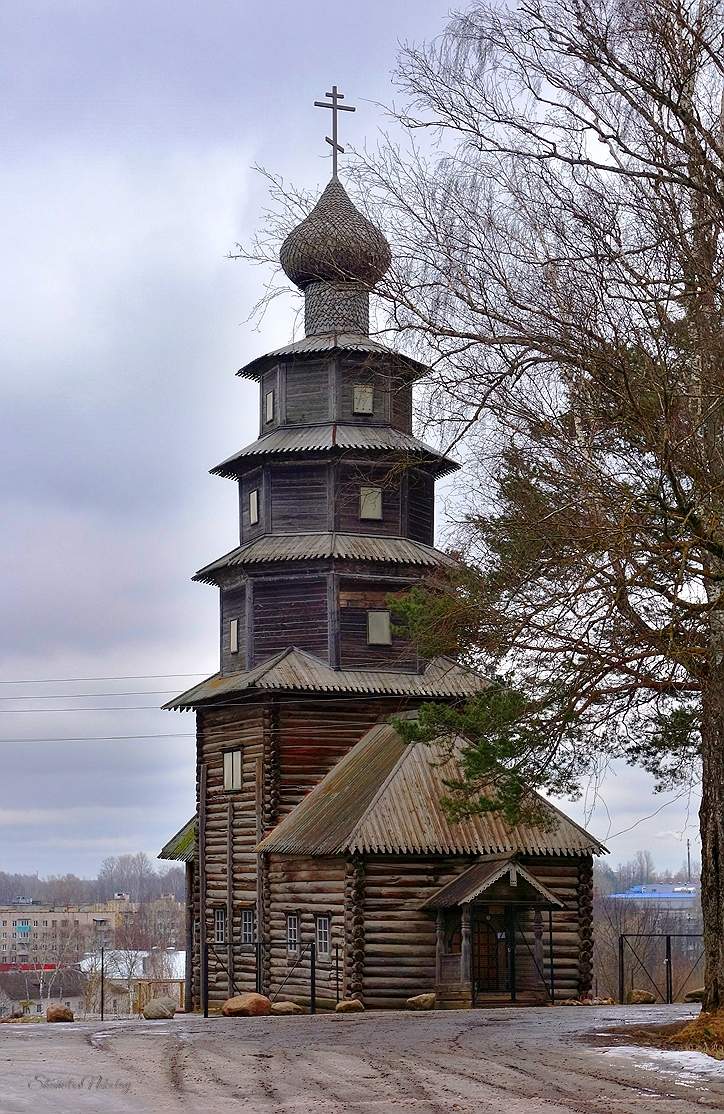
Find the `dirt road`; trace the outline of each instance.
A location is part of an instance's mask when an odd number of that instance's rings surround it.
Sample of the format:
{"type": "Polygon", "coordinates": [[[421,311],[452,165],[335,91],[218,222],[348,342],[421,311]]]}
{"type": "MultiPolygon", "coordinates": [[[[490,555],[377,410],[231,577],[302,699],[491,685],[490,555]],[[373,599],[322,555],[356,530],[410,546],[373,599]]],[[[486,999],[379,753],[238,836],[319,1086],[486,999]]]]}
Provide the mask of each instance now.
{"type": "Polygon", "coordinates": [[[608,1028],[633,1021],[659,1023],[690,1015],[685,1007],[610,1007],[606,1008],[435,1012],[429,1014],[387,1013],[286,1018],[210,1019],[180,1016],[170,1022],[127,1022],[0,1026],[0,1114],[99,1114],[224,1114],[228,1111],[336,1114],[340,1112],[437,1114],[451,1111],[505,1114],[686,1114],[689,1110],[724,1110],[724,1065],[695,1056],[675,1055],[589,1043],[608,1028]]]}

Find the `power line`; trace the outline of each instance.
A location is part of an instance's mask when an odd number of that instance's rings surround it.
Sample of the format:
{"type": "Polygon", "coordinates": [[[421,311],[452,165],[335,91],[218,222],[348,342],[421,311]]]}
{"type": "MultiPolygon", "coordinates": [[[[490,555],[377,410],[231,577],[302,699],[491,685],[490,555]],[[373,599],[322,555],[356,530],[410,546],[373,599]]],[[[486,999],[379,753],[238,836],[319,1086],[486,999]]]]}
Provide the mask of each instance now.
{"type": "Polygon", "coordinates": [[[68,698],[79,699],[91,698],[120,697],[143,695],[166,695],[174,693],[177,689],[171,689],[167,690],[148,690],[125,692],[115,692],[77,693],[61,693],[37,695],[13,696],[0,696],[0,701],[11,701],[24,699],[35,700],[64,699],[68,698]]]}
{"type": "Polygon", "coordinates": [[[62,743],[81,742],[140,740],[144,739],[167,738],[196,737],[194,732],[186,732],[182,733],[165,733],[145,735],[135,735],[84,737],[42,737],[10,739],[0,739],[0,744],[40,743],[57,742],[62,743]]]}
{"type": "Polygon", "coordinates": [[[100,677],[40,678],[8,680],[4,679],[0,680],[0,684],[34,684],[84,682],[124,680],[137,680],[183,678],[202,677],[207,676],[209,672],[203,673],[186,673],[155,675],[119,675],[100,677]]]}

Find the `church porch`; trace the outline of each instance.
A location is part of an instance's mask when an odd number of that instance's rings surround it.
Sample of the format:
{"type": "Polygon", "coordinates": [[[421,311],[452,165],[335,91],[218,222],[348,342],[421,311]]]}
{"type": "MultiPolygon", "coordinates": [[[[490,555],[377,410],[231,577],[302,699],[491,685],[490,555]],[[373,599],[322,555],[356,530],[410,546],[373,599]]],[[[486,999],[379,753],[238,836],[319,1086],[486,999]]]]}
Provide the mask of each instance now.
{"type": "Polygon", "coordinates": [[[511,856],[485,856],[454,880],[441,888],[425,902],[425,907],[436,912],[436,960],[435,989],[439,1006],[443,1008],[460,1008],[520,1005],[541,1005],[556,999],[553,912],[564,908],[561,900],[511,856]]]}

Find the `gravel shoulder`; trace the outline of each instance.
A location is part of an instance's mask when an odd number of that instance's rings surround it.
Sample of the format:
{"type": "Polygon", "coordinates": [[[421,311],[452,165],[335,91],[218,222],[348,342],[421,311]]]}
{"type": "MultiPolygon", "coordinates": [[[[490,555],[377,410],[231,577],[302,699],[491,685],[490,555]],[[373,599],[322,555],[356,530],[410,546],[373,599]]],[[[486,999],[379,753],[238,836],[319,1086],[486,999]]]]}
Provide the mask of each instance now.
{"type": "Polygon", "coordinates": [[[392,1012],[308,1017],[229,1019],[180,1016],[169,1022],[122,1022],[0,1026],[0,1114],[84,1114],[139,1114],[245,1111],[334,1114],[342,1112],[416,1114],[473,1110],[498,1114],[683,1114],[694,1109],[724,1110],[724,1064],[690,1053],[668,1053],[607,1043],[600,1034],[619,1025],[662,1024],[695,1015],[688,1007],[620,1007],[607,1008],[446,1011],[418,1014],[392,1012]]]}

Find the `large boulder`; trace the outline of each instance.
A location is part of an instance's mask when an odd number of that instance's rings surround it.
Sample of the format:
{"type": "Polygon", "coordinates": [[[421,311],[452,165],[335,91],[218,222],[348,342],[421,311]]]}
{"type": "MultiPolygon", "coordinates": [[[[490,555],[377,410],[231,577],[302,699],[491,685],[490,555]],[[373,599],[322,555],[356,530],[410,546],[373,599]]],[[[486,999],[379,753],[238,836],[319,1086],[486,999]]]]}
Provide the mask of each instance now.
{"type": "Polygon", "coordinates": [[[434,1010],[436,1003],[436,996],[434,992],[426,992],[411,997],[406,1000],[406,1005],[408,1009],[420,1011],[429,1010],[434,1010]]]}
{"type": "Polygon", "coordinates": [[[684,1002],[689,1003],[703,1002],[705,995],[705,988],[701,987],[687,992],[684,998],[684,1002]]]}
{"type": "Polygon", "coordinates": [[[74,1015],[72,1010],[68,1006],[58,1004],[48,1006],[46,1013],[46,1022],[53,1023],[74,1022],[74,1015]]]}
{"type": "Polygon", "coordinates": [[[169,997],[164,996],[149,1000],[144,1007],[143,1012],[144,1018],[148,1020],[164,1020],[173,1018],[178,1006],[177,1002],[173,999],[169,997]]]}
{"type": "Polygon", "coordinates": [[[342,1000],[336,1004],[335,1011],[339,1013],[347,1013],[364,1012],[364,1005],[358,999],[353,998],[342,1000]]]}
{"type": "Polygon", "coordinates": [[[657,1002],[656,995],[649,991],[631,988],[626,995],[626,1000],[627,1004],[649,1005],[657,1002]]]}
{"type": "Polygon", "coordinates": [[[288,1016],[295,1015],[304,1015],[309,1011],[303,1006],[291,1001],[280,1001],[278,1002],[273,1002],[271,1006],[271,1013],[274,1015],[288,1016]]]}
{"type": "Polygon", "coordinates": [[[228,1017],[251,1016],[264,1016],[272,1013],[272,1004],[269,998],[264,995],[253,992],[246,992],[232,997],[226,1001],[222,1007],[222,1014],[228,1017]]]}

